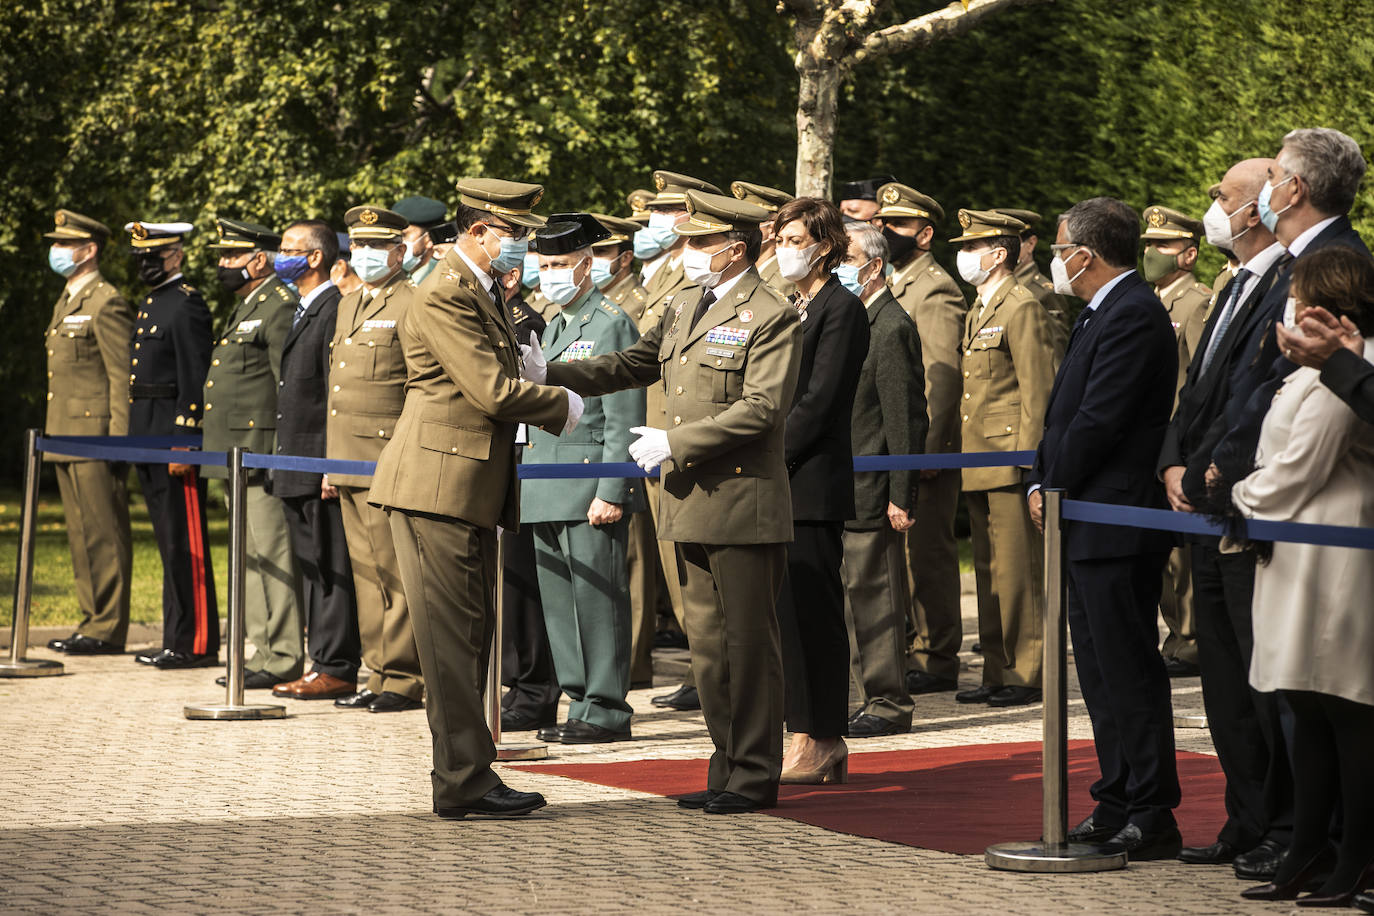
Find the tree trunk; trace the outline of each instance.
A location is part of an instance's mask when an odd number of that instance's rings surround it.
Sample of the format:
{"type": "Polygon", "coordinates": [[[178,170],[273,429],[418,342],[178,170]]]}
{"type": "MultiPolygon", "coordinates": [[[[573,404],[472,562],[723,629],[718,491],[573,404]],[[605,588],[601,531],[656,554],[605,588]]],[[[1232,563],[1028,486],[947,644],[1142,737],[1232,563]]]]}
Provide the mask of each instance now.
{"type": "Polygon", "coordinates": [[[804,52],[798,53],[799,94],[796,118],[798,144],[795,180],[796,196],[829,199],[833,177],[833,152],[839,89],[843,78],[842,64],[832,60],[816,60],[804,52]]]}

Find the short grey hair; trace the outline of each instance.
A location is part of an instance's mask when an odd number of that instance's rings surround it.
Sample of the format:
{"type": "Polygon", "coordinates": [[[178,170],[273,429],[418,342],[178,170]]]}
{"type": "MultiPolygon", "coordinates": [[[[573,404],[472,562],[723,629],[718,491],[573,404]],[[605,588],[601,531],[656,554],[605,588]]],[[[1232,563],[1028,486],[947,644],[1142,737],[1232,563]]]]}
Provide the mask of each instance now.
{"type": "Polygon", "coordinates": [[[851,238],[856,241],[860,250],[868,261],[877,258],[882,260],[885,265],[890,261],[890,246],[881,231],[867,222],[857,221],[846,224],[845,230],[851,238]]]}
{"type": "Polygon", "coordinates": [[[1337,215],[1349,213],[1367,165],[1359,146],[1350,136],[1332,128],[1306,128],[1292,131],[1285,136],[1280,153],[1283,169],[1301,177],[1308,188],[1312,205],[1324,214],[1337,215]]]}
{"type": "Polygon", "coordinates": [[[1069,241],[1093,251],[1108,265],[1115,268],[1135,266],[1139,235],[1139,217],[1135,210],[1120,200],[1108,197],[1098,197],[1079,202],[1059,216],[1059,222],[1065,225],[1069,241]]]}

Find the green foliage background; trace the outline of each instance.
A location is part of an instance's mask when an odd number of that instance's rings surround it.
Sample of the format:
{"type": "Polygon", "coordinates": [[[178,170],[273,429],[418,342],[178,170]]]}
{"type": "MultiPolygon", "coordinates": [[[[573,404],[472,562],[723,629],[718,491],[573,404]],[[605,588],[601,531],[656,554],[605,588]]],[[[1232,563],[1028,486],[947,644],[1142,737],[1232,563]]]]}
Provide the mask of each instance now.
{"type": "MultiPolygon", "coordinates": [[[[26,0],[0,7],[0,300],[7,330],[0,379],[7,407],[0,422],[0,478],[17,474],[20,430],[41,423],[45,373],[40,336],[62,282],[46,268],[44,241],[54,207],[68,206],[119,227],[132,218],[194,221],[188,277],[223,307],[207,251],[216,213],[276,224],[307,215],[338,219],[353,204],[421,193],[452,202],[457,179],[478,173],[545,183],[547,208],[622,208],[625,192],[647,184],[653,167],[674,168],[726,185],[734,177],[790,188],[793,174],[796,77],[791,65],[790,25],[769,0],[370,0],[366,3],[318,0],[26,0]]],[[[964,38],[862,67],[843,92],[835,168],[840,179],[890,170],[947,206],[1031,206],[1050,216],[1077,199],[1106,192],[1136,204],[1165,203],[1202,214],[1208,186],[1239,157],[1273,154],[1288,128],[1315,125],[1340,127],[1372,151],[1374,7],[1358,0],[1060,0],[1003,14],[964,38]]],[[[120,236],[102,258],[106,276],[136,295],[120,236]]],[[[894,0],[890,22],[938,8],[928,0],[894,0]]],[[[1358,226],[1371,229],[1367,193],[1354,214],[1358,226]]],[[[1221,259],[1208,250],[1200,274],[1209,280],[1221,259]]]]}

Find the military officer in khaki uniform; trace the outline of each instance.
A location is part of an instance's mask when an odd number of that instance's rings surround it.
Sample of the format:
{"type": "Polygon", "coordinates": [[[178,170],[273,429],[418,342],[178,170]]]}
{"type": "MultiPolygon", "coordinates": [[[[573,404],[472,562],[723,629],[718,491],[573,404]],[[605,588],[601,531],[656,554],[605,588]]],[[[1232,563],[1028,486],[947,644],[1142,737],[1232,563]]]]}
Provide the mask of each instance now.
{"type": "MultiPolygon", "coordinates": [[[[1176,210],[1156,205],[1144,209],[1142,276],[1151,283],[1168,312],[1177,336],[1179,366],[1174,402],[1186,379],[1188,365],[1197,350],[1207,318],[1213,292],[1193,276],[1204,224],[1176,210]]],[[[1189,553],[1186,548],[1174,548],[1165,571],[1160,611],[1170,631],[1162,650],[1171,677],[1199,675],[1189,553]]]]}
{"type": "MultiPolygon", "coordinates": [[[[959,210],[962,234],[950,241],[962,247],[958,254],[959,273],[979,293],[966,318],[962,355],[961,441],[964,452],[1034,451],[1039,443],[1045,410],[1061,356],[1055,319],[1013,275],[1025,223],[997,211],[959,210]]],[[[1040,701],[1043,647],[1043,540],[1032,524],[1024,494],[1021,467],[963,469],[962,478],[971,528],[978,597],[980,645],[984,660],[982,685],[955,695],[963,703],[983,702],[996,707],[1017,706],[1040,701]]]]}
{"type": "MultiPolygon", "coordinates": [[[[895,271],[888,281],[894,296],[917,325],[925,371],[926,395],[930,424],[926,442],[927,454],[960,451],[961,347],[967,305],[952,277],[936,262],[930,251],[936,223],[944,218],[943,208],[931,197],[895,181],[879,188],[877,217],[882,219],[895,271]]],[[[908,687],[913,695],[957,688],[958,654],[962,639],[958,553],[954,530],[960,484],[959,470],[921,471],[914,521],[907,540],[917,630],[911,653],[908,687]]]]}
{"type": "Polygon", "coordinates": [[[771,217],[759,225],[763,240],[758,261],[755,266],[761,278],[776,292],[785,299],[796,291],[796,285],[781,276],[775,254],[775,243],[773,231],[773,219],[782,205],[794,199],[794,194],[745,181],[734,181],[731,185],[731,192],[736,198],[755,204],[769,213],[771,217]]]}
{"type": "Polygon", "coordinates": [[[666,428],[642,427],[629,452],[648,471],[663,465],[659,535],[680,547],[687,623],[702,708],[714,746],[706,790],[680,799],[679,805],[716,814],[744,812],[775,805],[782,758],[783,682],[776,605],[792,528],[790,489],[784,458],[784,423],[794,395],[800,364],[801,334],[797,312],[764,285],[752,267],[761,241],[757,228],[768,212],[734,198],[692,190],[686,193],[690,217],[676,228],[688,241],[687,270],[700,290],[685,294],[632,348],[590,360],[548,365],[548,380],[595,396],[630,387],[663,386],[667,411],[666,428]]]}
{"type": "MultiPolygon", "coordinates": [[[[221,284],[239,299],[217,337],[204,390],[204,449],[224,452],[237,445],[260,454],[273,454],[275,445],[277,390],[280,384],[282,351],[299,298],[274,274],[273,259],[281,238],[267,227],[225,218],[218,218],[219,241],[210,247],[220,253],[218,273],[221,284]]],[[[247,471],[246,505],[247,517],[245,604],[245,633],[255,648],[248,672],[261,672],[260,683],[293,681],[302,676],[304,653],[301,584],[283,503],[265,490],[265,471],[247,471]]],[[[227,477],[226,467],[205,466],[205,477],[227,477]]]]}
{"type": "MultiPolygon", "coordinates": [[[[355,206],[345,213],[354,267],[363,285],[340,300],[331,351],[330,388],[327,405],[326,454],[332,460],[376,461],[393,434],[405,400],[406,364],[397,333],[398,322],[410,306],[415,291],[403,267],[405,217],[377,206],[355,206]]],[[[371,674],[365,686],[354,694],[334,701],[339,707],[385,711],[418,708],[423,694],[423,679],[387,515],[367,501],[372,475],[333,473],[325,477],[324,488],[338,492],[354,581],[363,660],[371,674]]]]}
{"type": "Polygon", "coordinates": [[[457,243],[397,320],[396,329],[408,370],[405,404],[377,465],[368,501],[387,511],[429,700],[427,714],[433,740],[433,807],[439,817],[460,818],[473,814],[508,816],[525,814],[546,804],[541,794],[513,791],[490,769],[496,751],[484,718],[482,691],[494,629],[498,524],[509,529],[518,525],[519,493],[514,449],[517,424],[526,423],[554,432],[572,430],[581,416],[582,399],[570,392],[521,380],[518,346],[496,278],[503,255],[523,257],[529,230],[545,223],[530,211],[543,194],[541,186],[490,179],[467,179],[458,183],[457,243]]]}
{"type": "Polygon", "coordinates": [[[1016,208],[993,208],[996,212],[1019,220],[1027,226],[1020,236],[1021,252],[1012,274],[1020,285],[1032,294],[1049,313],[1054,320],[1058,346],[1061,352],[1065,349],[1072,324],[1067,299],[1054,291],[1052,281],[1040,272],[1034,256],[1038,238],[1036,230],[1043,217],[1035,211],[1016,208]]]}
{"type": "MultiPolygon", "coordinates": [[[[51,436],[127,435],[129,412],[127,372],[135,310],[99,272],[99,259],[111,231],[99,221],[63,208],[56,212],[54,229],[43,237],[51,241],[48,266],[67,281],[47,328],[48,389],[45,434],[51,436]]],[[[45,459],[55,467],[62,501],[82,620],[72,637],[50,641],[49,647],[68,654],[117,654],[124,650],[129,620],[131,563],[131,542],[127,485],[128,465],[53,454],[45,459]]]]}

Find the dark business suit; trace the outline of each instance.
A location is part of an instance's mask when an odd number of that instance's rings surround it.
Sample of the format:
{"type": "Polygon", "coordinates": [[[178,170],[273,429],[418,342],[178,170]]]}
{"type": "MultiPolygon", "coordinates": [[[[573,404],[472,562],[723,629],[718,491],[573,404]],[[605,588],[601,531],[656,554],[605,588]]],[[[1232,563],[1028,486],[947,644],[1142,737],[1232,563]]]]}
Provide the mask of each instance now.
{"type": "MultiPolygon", "coordinates": [[[[294,554],[301,571],[303,604],[312,670],[351,682],[356,680],[361,649],[353,578],[339,500],[321,498],[321,474],[273,469],[269,477],[269,491],[283,501],[294,554]]],[[[326,428],[331,350],[341,293],[333,285],[316,297],[305,312],[295,319],[283,343],[277,410],[277,454],[323,458],[326,453],[326,428]]]]}
{"type": "Polygon", "coordinates": [[[778,608],[784,667],[786,720],[790,730],[821,739],[845,735],[848,703],[848,638],[844,618],[844,594],[841,573],[843,523],[856,513],[850,425],[856,388],[869,344],[869,322],[862,303],[832,276],[801,313],[802,353],[796,394],[786,420],[785,457],[789,475],[796,540],[787,545],[787,571],[778,608]]]}
{"type": "Polygon", "coordinates": [[[1320,377],[1322,382],[1350,406],[1357,416],[1369,423],[1374,423],[1374,365],[1351,351],[1342,349],[1332,355],[1323,368],[1320,377]]]}
{"type": "MultiPolygon", "coordinates": [[[[1171,828],[1179,796],[1169,683],[1159,651],[1156,618],[1163,568],[1174,539],[1167,533],[1138,528],[1069,521],[1062,529],[1067,560],[1068,612],[1079,682],[1092,721],[1101,777],[1090,789],[1097,805],[1093,820],[1107,828],[1135,824],[1147,835],[1171,828]]],[[[1177,343],[1167,314],[1156,296],[1134,271],[1128,271],[1105,296],[1096,310],[1085,309],[1076,324],[1049,399],[1044,433],[1028,483],[1065,490],[1070,499],[1165,509],[1165,493],[1155,474],[1155,463],[1171,413],[1177,376],[1177,343]]]]}
{"type": "MultiPolygon", "coordinates": [[[[1228,818],[1216,838],[1246,852],[1267,837],[1287,846],[1292,830],[1291,785],[1280,727],[1275,693],[1258,693],[1249,686],[1248,673],[1253,644],[1251,612],[1255,573],[1255,555],[1251,552],[1221,554],[1217,537],[1192,535],[1190,549],[1196,626],[1204,703],[1218,759],[1226,776],[1225,808],[1228,818]]],[[[1234,362],[1239,358],[1239,344],[1279,272],[1282,258],[1272,263],[1236,306],[1225,335],[1220,339],[1204,374],[1203,362],[1238,279],[1234,278],[1220,292],[1202,334],[1161,449],[1159,471],[1175,465],[1193,468],[1200,480],[1210,462],[1210,444],[1220,432],[1212,428],[1223,424],[1234,362]]]]}

